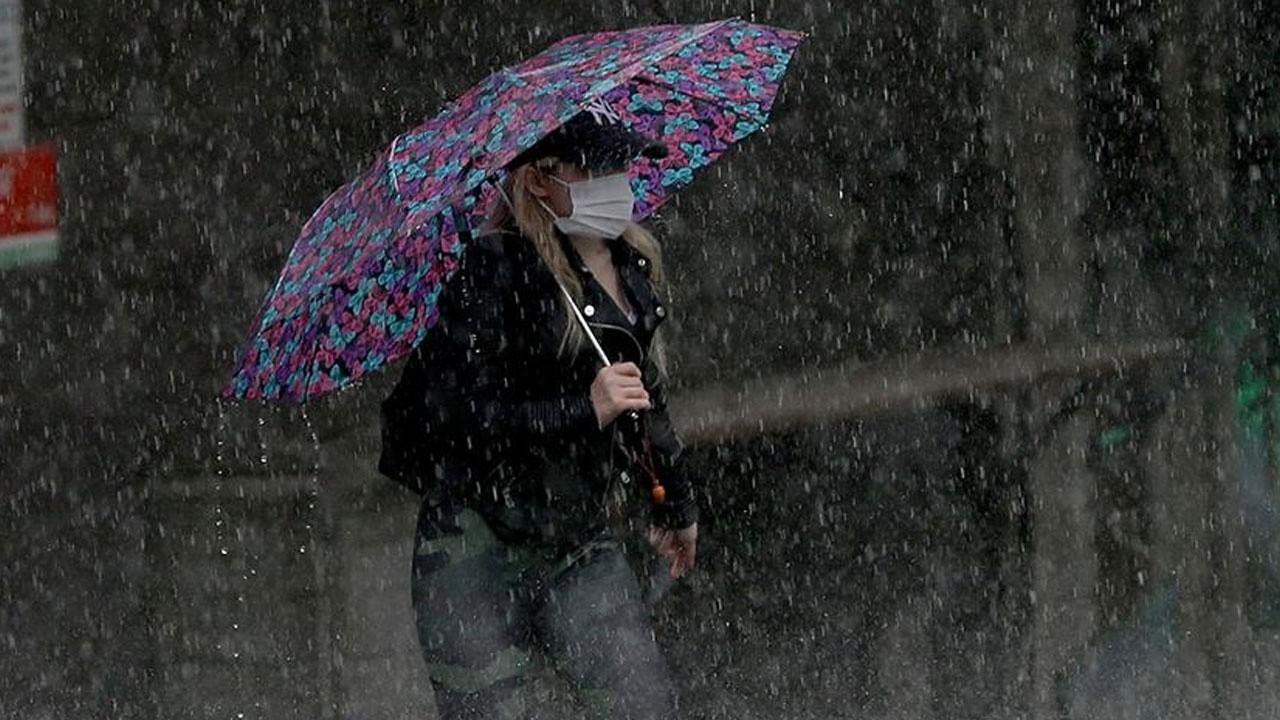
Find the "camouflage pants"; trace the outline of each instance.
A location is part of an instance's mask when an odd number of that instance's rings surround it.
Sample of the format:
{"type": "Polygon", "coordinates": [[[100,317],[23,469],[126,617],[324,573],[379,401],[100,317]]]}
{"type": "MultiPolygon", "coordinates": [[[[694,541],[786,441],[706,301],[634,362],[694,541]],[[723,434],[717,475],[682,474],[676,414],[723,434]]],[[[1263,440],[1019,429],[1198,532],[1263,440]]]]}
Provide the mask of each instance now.
{"type": "Polygon", "coordinates": [[[477,718],[501,720],[535,717],[528,679],[534,663],[547,661],[577,692],[578,698],[596,717],[655,720],[675,718],[673,690],[651,630],[638,583],[618,543],[604,534],[565,553],[539,543],[503,543],[479,514],[468,508],[445,517],[428,501],[420,514],[413,563],[412,588],[419,638],[432,680],[442,720],[477,718]]]}

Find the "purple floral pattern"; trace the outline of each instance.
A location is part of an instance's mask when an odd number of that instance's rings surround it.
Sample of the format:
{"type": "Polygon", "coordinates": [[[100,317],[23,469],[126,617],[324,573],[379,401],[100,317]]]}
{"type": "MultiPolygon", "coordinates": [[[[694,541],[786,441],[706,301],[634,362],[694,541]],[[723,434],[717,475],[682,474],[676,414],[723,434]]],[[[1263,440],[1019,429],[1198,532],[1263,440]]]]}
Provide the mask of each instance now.
{"type": "Polygon", "coordinates": [[[520,65],[494,73],[424,123],[399,136],[367,170],[333,193],[307,222],[254,323],[253,333],[238,354],[237,370],[223,393],[227,398],[300,401],[336,390],[412,351],[435,322],[438,295],[466,248],[459,240],[454,214],[461,211],[472,228],[480,224],[507,162],[580,111],[588,99],[604,98],[632,128],[661,140],[670,148],[666,159],[635,162],[632,179],[637,198],[636,220],[645,219],[732,145],[765,126],[781,80],[801,34],[734,19],[692,26],[672,25],[573,36],[560,41],[520,65]]]}

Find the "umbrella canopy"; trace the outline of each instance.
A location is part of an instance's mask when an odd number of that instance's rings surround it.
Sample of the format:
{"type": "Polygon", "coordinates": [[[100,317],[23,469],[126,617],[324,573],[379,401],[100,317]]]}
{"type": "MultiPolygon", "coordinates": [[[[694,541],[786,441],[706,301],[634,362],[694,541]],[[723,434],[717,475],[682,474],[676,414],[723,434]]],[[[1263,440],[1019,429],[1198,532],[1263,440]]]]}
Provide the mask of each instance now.
{"type": "Polygon", "coordinates": [[[364,172],[329,196],[304,227],[238,356],[237,370],[223,393],[227,398],[300,401],[338,389],[412,351],[435,322],[437,298],[465,248],[458,229],[476,225],[506,173],[504,165],[592,103],[604,100],[631,129],[662,140],[670,152],[660,160],[639,160],[631,168],[637,220],[645,218],[735,143],[765,126],[783,74],[802,34],[733,19],[699,25],[667,25],[567,37],[522,64],[493,73],[421,125],[397,137],[364,172]]]}

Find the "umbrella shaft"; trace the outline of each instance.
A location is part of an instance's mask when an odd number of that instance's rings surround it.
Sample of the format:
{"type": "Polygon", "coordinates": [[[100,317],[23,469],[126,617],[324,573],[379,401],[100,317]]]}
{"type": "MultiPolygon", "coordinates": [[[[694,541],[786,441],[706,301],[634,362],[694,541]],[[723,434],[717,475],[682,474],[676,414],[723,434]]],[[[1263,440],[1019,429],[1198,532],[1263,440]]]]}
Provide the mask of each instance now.
{"type": "Polygon", "coordinates": [[[571,310],[594,348],[603,364],[607,366],[612,364],[588,324],[571,295],[562,283],[557,279],[557,283],[565,297],[571,310]]]}

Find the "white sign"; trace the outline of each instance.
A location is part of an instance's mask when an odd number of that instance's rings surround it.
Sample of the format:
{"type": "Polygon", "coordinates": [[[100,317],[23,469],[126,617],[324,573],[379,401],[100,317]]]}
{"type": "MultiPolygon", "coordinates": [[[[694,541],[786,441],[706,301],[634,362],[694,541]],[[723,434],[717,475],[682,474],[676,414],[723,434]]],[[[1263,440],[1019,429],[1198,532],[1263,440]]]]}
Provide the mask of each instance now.
{"type": "Polygon", "coordinates": [[[0,0],[0,148],[15,148],[25,145],[23,93],[22,22],[21,0],[0,0]]]}

